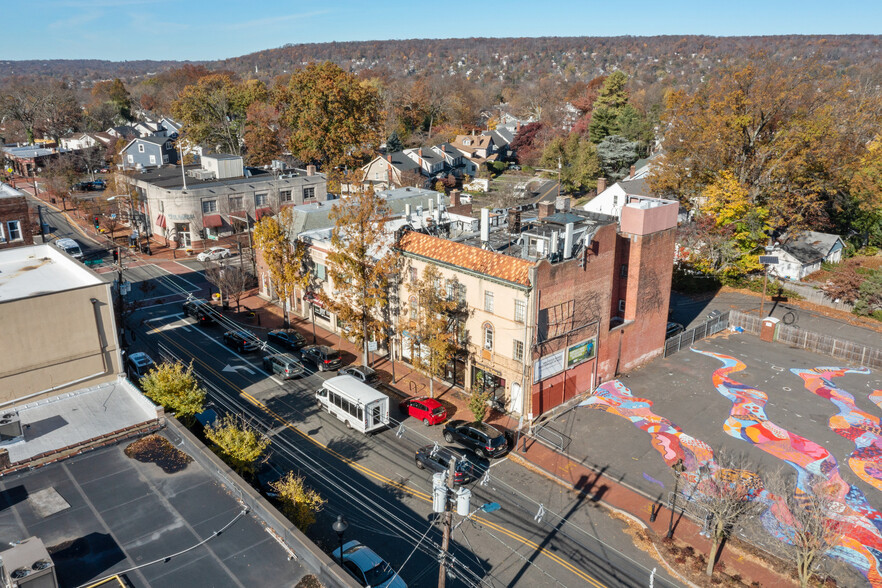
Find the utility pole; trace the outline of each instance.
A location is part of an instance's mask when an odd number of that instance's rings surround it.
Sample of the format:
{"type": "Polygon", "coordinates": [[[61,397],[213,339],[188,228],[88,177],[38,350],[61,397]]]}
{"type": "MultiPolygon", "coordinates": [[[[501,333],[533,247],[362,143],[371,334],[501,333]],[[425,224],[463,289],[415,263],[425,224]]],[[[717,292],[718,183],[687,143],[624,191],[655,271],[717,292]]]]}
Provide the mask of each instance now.
{"type": "Polygon", "coordinates": [[[438,588],[445,588],[446,580],[446,557],[448,552],[451,532],[452,517],[452,513],[450,509],[450,495],[453,491],[455,476],[456,458],[452,457],[450,461],[447,479],[447,498],[445,501],[445,510],[443,514],[444,519],[443,524],[443,533],[439,571],[438,584],[438,588]]]}
{"type": "Polygon", "coordinates": [[[121,348],[125,348],[126,344],[125,325],[125,320],[126,316],[125,307],[123,268],[122,252],[121,248],[117,248],[118,270],[117,290],[120,314],[120,344],[121,348]]]}

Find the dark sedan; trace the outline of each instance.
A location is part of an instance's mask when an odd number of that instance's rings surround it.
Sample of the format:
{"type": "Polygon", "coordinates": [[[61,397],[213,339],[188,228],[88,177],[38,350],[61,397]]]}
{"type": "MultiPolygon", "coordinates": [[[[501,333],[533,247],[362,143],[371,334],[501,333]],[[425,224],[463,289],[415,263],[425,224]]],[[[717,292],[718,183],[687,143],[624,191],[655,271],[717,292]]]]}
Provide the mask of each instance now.
{"type": "Polygon", "coordinates": [[[267,335],[267,342],[289,350],[297,351],[303,348],[306,344],[306,339],[299,333],[293,329],[281,330],[270,331],[267,335]]]}
{"type": "Polygon", "coordinates": [[[454,482],[456,486],[469,483],[476,478],[475,466],[467,451],[453,447],[439,447],[431,444],[418,449],[415,454],[415,462],[417,467],[421,469],[427,469],[435,473],[449,471],[451,457],[457,459],[454,472],[454,482]]]}

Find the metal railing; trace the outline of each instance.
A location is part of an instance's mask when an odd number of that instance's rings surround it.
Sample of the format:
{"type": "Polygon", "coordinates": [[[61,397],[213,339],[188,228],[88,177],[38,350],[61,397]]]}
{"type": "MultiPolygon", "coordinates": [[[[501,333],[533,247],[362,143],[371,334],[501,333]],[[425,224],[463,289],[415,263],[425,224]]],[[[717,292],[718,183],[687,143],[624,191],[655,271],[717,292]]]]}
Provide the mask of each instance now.
{"type": "Polygon", "coordinates": [[[712,335],[724,330],[729,326],[730,310],[716,316],[712,316],[705,322],[676,336],[670,338],[665,341],[664,352],[664,357],[667,357],[685,348],[687,349],[696,341],[712,335]]]}

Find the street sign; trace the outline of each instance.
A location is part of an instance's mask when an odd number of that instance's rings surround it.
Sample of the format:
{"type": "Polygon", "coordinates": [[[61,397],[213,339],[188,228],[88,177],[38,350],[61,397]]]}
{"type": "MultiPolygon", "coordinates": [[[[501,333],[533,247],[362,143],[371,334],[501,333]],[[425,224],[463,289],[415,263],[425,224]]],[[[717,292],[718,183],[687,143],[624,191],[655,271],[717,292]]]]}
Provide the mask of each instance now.
{"type": "Polygon", "coordinates": [[[375,340],[373,341],[369,341],[368,344],[368,351],[371,352],[376,352],[378,347],[376,342],[375,340]]]}
{"type": "Polygon", "coordinates": [[[779,258],[776,256],[759,256],[759,263],[765,265],[775,265],[779,263],[779,258]]]}

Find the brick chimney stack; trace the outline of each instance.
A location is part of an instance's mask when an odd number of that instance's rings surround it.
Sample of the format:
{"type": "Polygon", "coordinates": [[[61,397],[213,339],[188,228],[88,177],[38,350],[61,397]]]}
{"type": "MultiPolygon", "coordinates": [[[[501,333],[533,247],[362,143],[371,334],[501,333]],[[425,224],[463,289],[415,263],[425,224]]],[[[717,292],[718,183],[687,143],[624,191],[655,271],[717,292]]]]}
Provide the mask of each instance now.
{"type": "Polygon", "coordinates": [[[316,173],[316,166],[314,165],[307,165],[306,172],[307,170],[307,176],[314,176],[316,173]]]}
{"type": "Polygon", "coordinates": [[[460,199],[460,194],[461,194],[460,190],[454,189],[450,193],[450,206],[455,207],[459,206],[461,202],[460,199]]]}
{"type": "Polygon", "coordinates": [[[607,187],[606,182],[607,182],[606,178],[601,177],[597,179],[597,193],[598,195],[604,191],[605,191],[606,187],[607,187]]]}
{"type": "Polygon", "coordinates": [[[636,166],[635,165],[631,165],[630,168],[630,172],[629,177],[632,178],[635,176],[636,168],[636,166]]]}
{"type": "Polygon", "coordinates": [[[541,220],[555,213],[555,202],[551,201],[543,201],[538,204],[538,219],[541,220]]]}

